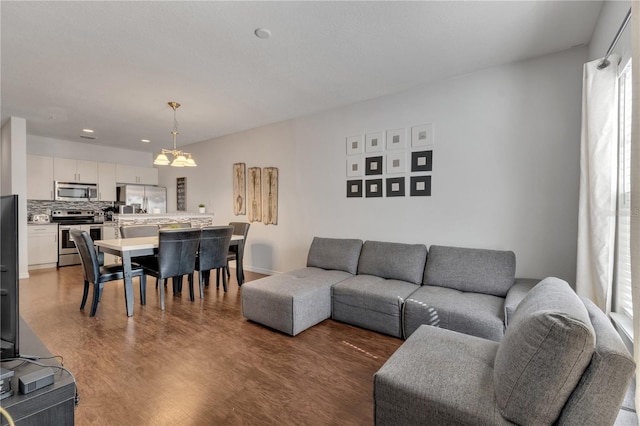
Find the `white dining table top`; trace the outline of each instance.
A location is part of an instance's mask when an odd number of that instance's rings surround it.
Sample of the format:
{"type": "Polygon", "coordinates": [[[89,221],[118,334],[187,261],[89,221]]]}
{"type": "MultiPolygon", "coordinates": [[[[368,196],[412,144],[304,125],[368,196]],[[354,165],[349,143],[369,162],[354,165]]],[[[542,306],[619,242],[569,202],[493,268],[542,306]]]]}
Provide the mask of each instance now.
{"type": "MultiPolygon", "coordinates": [[[[121,238],[98,240],[94,241],[94,244],[99,247],[102,247],[120,251],[129,251],[149,249],[153,249],[158,247],[158,239],[157,235],[152,237],[121,238]]],[[[236,241],[245,239],[242,235],[232,235],[231,241],[236,241]]]]}

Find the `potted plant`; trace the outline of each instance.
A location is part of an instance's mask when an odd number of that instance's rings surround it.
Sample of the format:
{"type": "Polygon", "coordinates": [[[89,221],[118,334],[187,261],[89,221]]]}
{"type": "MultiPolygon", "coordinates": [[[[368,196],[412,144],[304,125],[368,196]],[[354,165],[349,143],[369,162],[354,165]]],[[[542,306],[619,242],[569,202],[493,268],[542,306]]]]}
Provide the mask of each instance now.
{"type": "Polygon", "coordinates": [[[205,204],[199,204],[199,213],[205,213],[205,204]]]}

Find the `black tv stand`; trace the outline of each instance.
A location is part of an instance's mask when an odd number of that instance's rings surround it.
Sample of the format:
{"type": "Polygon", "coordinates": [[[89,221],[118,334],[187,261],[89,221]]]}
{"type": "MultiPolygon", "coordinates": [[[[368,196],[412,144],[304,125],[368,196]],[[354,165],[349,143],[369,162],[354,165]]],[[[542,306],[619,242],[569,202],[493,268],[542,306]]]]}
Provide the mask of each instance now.
{"type": "MultiPolygon", "coordinates": [[[[42,369],[38,365],[27,363],[20,365],[20,361],[13,361],[7,362],[3,361],[1,367],[15,371],[11,385],[14,395],[2,400],[2,406],[12,417],[16,425],[23,426],[60,425],[74,425],[76,387],[74,379],[67,372],[54,368],[54,384],[25,395],[19,393],[18,381],[20,376],[42,369]]],[[[26,354],[43,358],[51,357],[52,355],[29,326],[20,318],[20,352],[26,354]]],[[[54,366],[60,365],[55,358],[38,360],[39,363],[54,366]]],[[[2,416],[1,426],[8,425],[8,421],[2,416]]]]}

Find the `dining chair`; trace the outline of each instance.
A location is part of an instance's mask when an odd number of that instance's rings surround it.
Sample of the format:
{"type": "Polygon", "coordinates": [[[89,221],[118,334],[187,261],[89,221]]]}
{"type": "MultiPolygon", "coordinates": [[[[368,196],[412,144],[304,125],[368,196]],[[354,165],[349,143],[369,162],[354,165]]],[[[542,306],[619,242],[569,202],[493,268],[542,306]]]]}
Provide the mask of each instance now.
{"type": "MultiPolygon", "coordinates": [[[[238,263],[241,263],[243,259],[239,256],[243,256],[244,250],[245,245],[250,226],[250,223],[242,222],[230,222],[229,225],[233,227],[233,235],[243,235],[243,240],[239,242],[237,246],[230,246],[227,256],[227,262],[225,267],[226,271],[227,277],[230,277],[229,262],[235,260],[236,262],[236,268],[239,268],[238,263]]],[[[244,281],[244,271],[242,268],[240,275],[240,279],[238,282],[239,287],[244,281]]]]}
{"type": "MultiPolygon", "coordinates": [[[[70,234],[79,252],[84,277],[84,285],[83,296],[80,309],[84,309],[88,296],[90,284],[93,284],[93,299],[90,314],[92,318],[96,313],[98,304],[101,299],[104,283],[106,282],[124,279],[124,270],[122,265],[118,264],[100,266],[98,256],[91,238],[88,232],[76,228],[70,230],[70,234]]],[[[142,305],[146,305],[146,277],[142,267],[136,264],[132,264],[132,276],[138,276],[140,281],[140,296],[142,305]]],[[[126,297],[126,288],[125,290],[125,299],[126,297]]]]}
{"type": "MultiPolygon", "coordinates": [[[[171,277],[189,276],[193,274],[195,267],[196,254],[199,243],[201,230],[198,228],[191,228],[189,229],[160,229],[158,236],[158,253],[157,257],[140,259],[140,262],[145,272],[149,275],[156,277],[158,282],[171,277]]],[[[165,310],[164,295],[164,287],[160,287],[160,297],[161,309],[165,310]]],[[[174,293],[177,290],[174,284],[174,293]]]]}
{"type": "Polygon", "coordinates": [[[175,222],[171,223],[167,223],[158,225],[160,229],[180,229],[191,228],[192,226],[190,222],[175,222]]]}
{"type": "Polygon", "coordinates": [[[157,236],[159,231],[158,225],[153,224],[151,225],[120,225],[120,231],[122,238],[127,238],[146,237],[157,236]]]}
{"type": "MultiPolygon", "coordinates": [[[[201,229],[200,242],[196,261],[195,270],[198,271],[200,298],[204,298],[204,292],[205,278],[208,282],[208,273],[214,269],[219,270],[226,267],[227,254],[233,230],[232,226],[219,226],[215,227],[206,227],[201,229]]],[[[194,300],[193,283],[193,275],[189,277],[190,294],[192,302],[194,300]]],[[[223,288],[226,293],[227,290],[227,278],[223,273],[223,288]]]]}

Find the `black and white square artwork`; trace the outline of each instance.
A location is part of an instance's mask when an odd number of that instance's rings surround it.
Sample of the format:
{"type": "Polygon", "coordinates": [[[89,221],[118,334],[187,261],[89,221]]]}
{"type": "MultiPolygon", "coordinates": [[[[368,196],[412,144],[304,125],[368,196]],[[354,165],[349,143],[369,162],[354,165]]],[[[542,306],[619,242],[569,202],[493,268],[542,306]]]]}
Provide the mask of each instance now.
{"type": "Polygon", "coordinates": [[[346,142],[346,151],[347,155],[351,155],[362,154],[364,151],[364,143],[362,135],[347,137],[346,142]]]}
{"type": "Polygon", "coordinates": [[[432,171],[433,151],[418,151],[410,153],[412,157],[411,162],[411,172],[419,172],[432,171]]]}
{"type": "Polygon", "coordinates": [[[386,178],[386,197],[401,197],[405,196],[405,177],[399,177],[395,178],[386,178]]]}
{"type": "Polygon", "coordinates": [[[364,159],[361,157],[348,157],[346,165],[347,169],[346,173],[347,177],[356,177],[364,175],[364,159]]]}
{"type": "Polygon", "coordinates": [[[412,127],[411,132],[412,132],[412,136],[411,147],[433,147],[434,142],[433,127],[433,123],[412,127]]]}
{"type": "Polygon", "coordinates": [[[362,197],[363,195],[363,181],[361,180],[348,180],[347,183],[347,198],[353,198],[362,197]]]}
{"type": "Polygon", "coordinates": [[[431,196],[431,176],[412,176],[410,179],[410,196],[431,196]]]}
{"type": "Polygon", "coordinates": [[[379,175],[383,174],[383,156],[377,156],[375,157],[367,157],[365,160],[365,175],[379,175]]]}
{"type": "Polygon", "coordinates": [[[369,180],[365,180],[365,194],[367,198],[376,197],[383,197],[383,191],[382,187],[383,183],[383,179],[371,179],[369,180]]]}
{"type": "Polygon", "coordinates": [[[366,134],[365,139],[365,150],[367,153],[372,152],[380,152],[384,150],[385,138],[385,132],[380,132],[376,133],[366,134]]]}
{"type": "Polygon", "coordinates": [[[393,130],[388,130],[386,137],[386,147],[388,151],[395,150],[402,150],[406,148],[406,129],[395,129],[393,130]]]}

